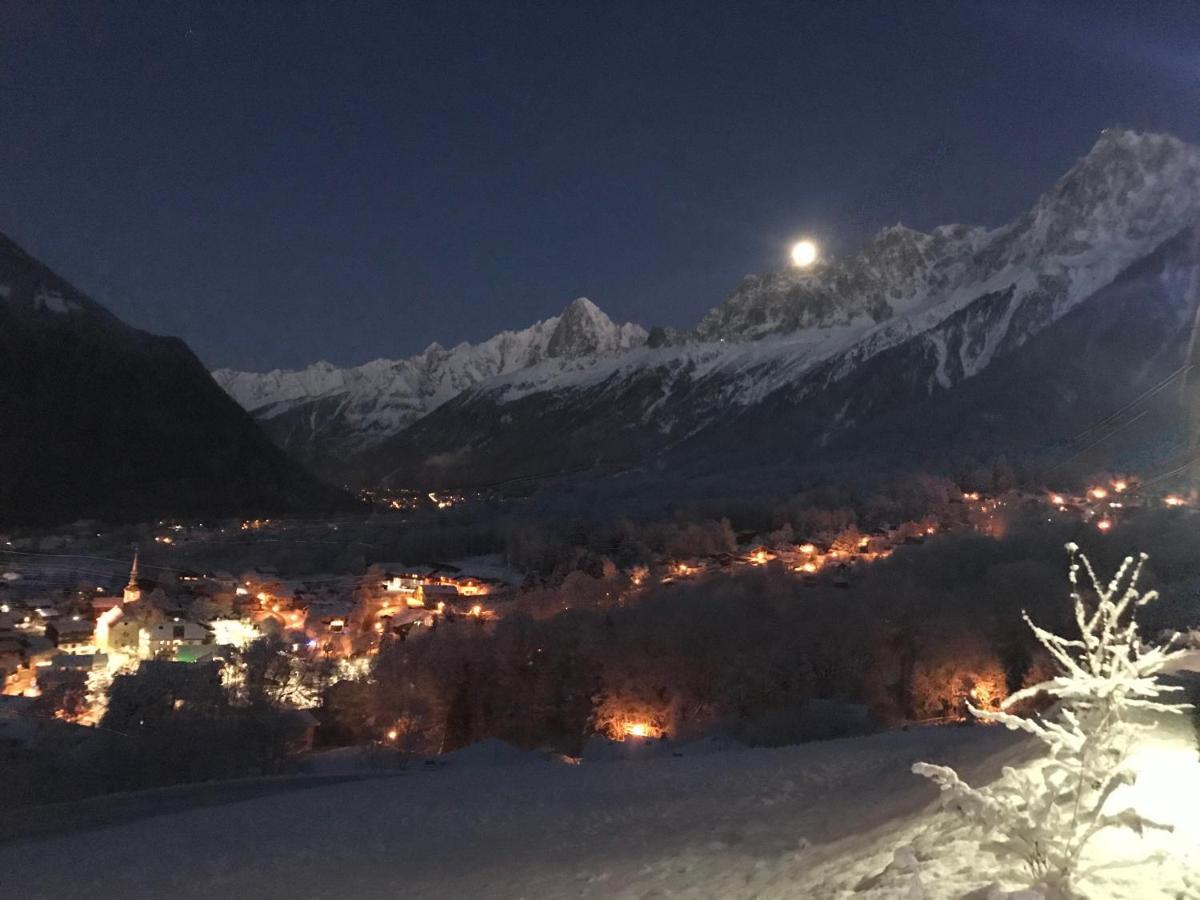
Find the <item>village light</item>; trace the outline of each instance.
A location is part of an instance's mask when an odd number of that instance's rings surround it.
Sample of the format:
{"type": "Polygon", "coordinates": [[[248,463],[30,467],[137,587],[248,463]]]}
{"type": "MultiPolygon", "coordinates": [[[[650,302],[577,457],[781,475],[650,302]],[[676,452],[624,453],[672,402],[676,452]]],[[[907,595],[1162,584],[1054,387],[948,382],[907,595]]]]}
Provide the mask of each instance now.
{"type": "Polygon", "coordinates": [[[1185,501],[1180,497],[1176,495],[1167,495],[1163,501],[1165,505],[1173,507],[1184,505],[1185,501]]]}
{"type": "Polygon", "coordinates": [[[1100,531],[1105,532],[1110,531],[1114,523],[1108,519],[1102,519],[1097,522],[1097,527],[1100,531]]]}
{"type": "Polygon", "coordinates": [[[1094,499],[1101,500],[1107,497],[1108,492],[1104,487],[1098,486],[1090,489],[1088,493],[1094,499]]]}
{"type": "Polygon", "coordinates": [[[798,551],[805,554],[812,554],[816,552],[816,547],[811,543],[805,543],[798,546],[798,551]]]}
{"type": "Polygon", "coordinates": [[[387,741],[395,742],[398,738],[398,730],[394,728],[389,730],[386,734],[387,741]]]}
{"type": "Polygon", "coordinates": [[[1054,505],[1062,507],[1061,506],[1065,505],[1065,500],[1063,496],[1058,494],[1056,494],[1051,497],[1051,501],[1054,505]]]}
{"type": "Polygon", "coordinates": [[[1126,481],[1122,479],[1118,479],[1113,482],[1112,486],[1115,491],[1119,493],[1125,491],[1128,485],[1126,481]]]}

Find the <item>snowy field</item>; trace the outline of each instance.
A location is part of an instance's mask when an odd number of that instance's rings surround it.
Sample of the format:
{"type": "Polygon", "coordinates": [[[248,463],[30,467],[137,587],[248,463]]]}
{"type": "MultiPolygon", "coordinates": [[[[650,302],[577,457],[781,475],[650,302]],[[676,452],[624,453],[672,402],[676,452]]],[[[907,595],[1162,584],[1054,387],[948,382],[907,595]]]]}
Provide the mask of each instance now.
{"type": "MultiPolygon", "coordinates": [[[[569,765],[538,760],[460,759],[438,770],[302,790],[0,847],[0,896],[30,898],[262,897],[267,898],[481,897],[979,898],[998,896],[994,861],[962,838],[950,813],[939,812],[935,788],[908,770],[914,760],[947,762],[978,783],[996,775],[1001,764],[1021,763],[1030,746],[1002,728],[945,726],[775,749],[704,752],[703,746],[658,758],[569,765]]],[[[1160,813],[1179,810],[1179,797],[1200,797],[1200,768],[1186,718],[1179,718],[1148,749],[1142,800],[1160,813]]],[[[1169,863],[1125,870],[1126,887],[1110,882],[1103,897],[1200,897],[1197,817],[1163,843],[1169,863]]],[[[1137,839],[1122,834],[1119,852],[1127,854],[1137,839]]]]}

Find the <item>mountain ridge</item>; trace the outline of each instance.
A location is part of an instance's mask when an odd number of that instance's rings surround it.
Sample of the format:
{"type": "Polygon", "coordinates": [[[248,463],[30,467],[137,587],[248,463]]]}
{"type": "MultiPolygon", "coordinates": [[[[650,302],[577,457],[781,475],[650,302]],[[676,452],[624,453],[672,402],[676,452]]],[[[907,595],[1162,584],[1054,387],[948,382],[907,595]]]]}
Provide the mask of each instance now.
{"type": "Polygon", "coordinates": [[[277,370],[260,374],[221,369],[212,373],[216,382],[261,422],[279,443],[303,459],[307,445],[328,440],[333,455],[348,455],[399,431],[450,398],[491,377],[542,363],[564,368],[645,344],[647,332],[633,323],[616,324],[586,297],[573,300],[561,313],[518,331],[505,331],[477,344],[463,342],[448,349],[435,342],[420,353],[400,360],[378,359],[359,366],[340,368],[322,361],[302,370],[277,370]]]}
{"type": "MultiPolygon", "coordinates": [[[[877,233],[857,255],[747,279],[693,329],[666,340],[643,340],[614,352],[578,358],[566,365],[544,356],[476,380],[362,450],[371,461],[351,460],[357,476],[375,478],[398,467],[418,479],[469,478],[473,466],[497,476],[496,458],[520,465],[544,452],[509,436],[554,427],[575,434],[581,450],[558,446],[550,455],[576,466],[661,454],[738,418],[741,411],[784,398],[789,410],[811,401],[888,349],[912,343],[926,393],[948,390],[978,374],[1054,323],[1176,235],[1200,222],[1200,151],[1170,136],[1111,129],[1022,215],[994,229],[952,224],[924,233],[896,225],[877,233]],[[608,446],[607,432],[590,428],[589,421],[619,433],[631,452],[608,446]]],[[[849,397],[812,438],[824,440],[863,424],[855,410],[872,408],[849,397]]]]}

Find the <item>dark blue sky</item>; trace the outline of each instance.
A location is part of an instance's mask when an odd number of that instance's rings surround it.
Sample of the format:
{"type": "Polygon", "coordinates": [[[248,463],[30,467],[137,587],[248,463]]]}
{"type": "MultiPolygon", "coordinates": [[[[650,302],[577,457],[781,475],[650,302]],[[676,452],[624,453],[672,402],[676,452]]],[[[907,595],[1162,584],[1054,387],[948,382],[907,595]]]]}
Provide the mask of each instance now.
{"type": "Polygon", "coordinates": [[[0,228],[139,327],[183,336],[208,364],[254,368],[304,365],[322,357],[343,364],[415,352],[432,341],[474,340],[554,314],[576,295],[588,295],[618,319],[687,326],[724,297],[744,273],[779,267],[790,237],[808,231],[834,251],[849,252],[871,231],[897,221],[922,229],[953,220],[996,225],[1024,209],[1112,123],[1200,138],[1200,3],[766,3],[351,3],[61,3],[0,1],[0,228]]]}

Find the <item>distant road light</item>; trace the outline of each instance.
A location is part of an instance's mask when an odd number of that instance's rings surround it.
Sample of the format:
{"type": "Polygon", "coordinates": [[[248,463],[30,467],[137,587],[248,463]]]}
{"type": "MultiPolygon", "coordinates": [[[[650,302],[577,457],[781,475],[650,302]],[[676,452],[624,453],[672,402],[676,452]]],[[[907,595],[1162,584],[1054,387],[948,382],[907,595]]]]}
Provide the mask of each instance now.
{"type": "Polygon", "coordinates": [[[818,249],[815,243],[809,240],[800,240],[792,246],[790,254],[792,262],[795,266],[802,268],[806,268],[812,265],[816,261],[818,253],[818,249]]]}

